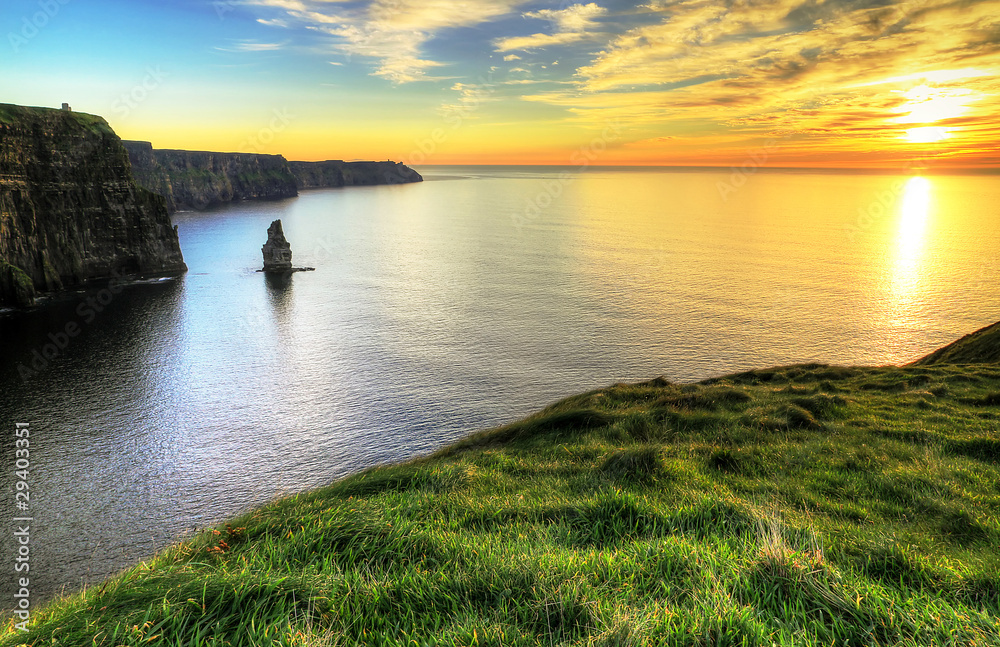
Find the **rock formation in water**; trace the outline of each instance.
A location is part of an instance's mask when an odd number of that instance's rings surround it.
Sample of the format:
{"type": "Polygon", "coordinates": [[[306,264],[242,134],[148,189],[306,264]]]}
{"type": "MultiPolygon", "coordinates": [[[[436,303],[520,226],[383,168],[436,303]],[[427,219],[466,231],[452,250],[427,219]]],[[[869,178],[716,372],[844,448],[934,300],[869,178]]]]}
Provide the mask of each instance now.
{"type": "Polygon", "coordinates": [[[136,179],[144,187],[165,197],[171,210],[200,210],[231,201],[251,199],[277,199],[297,196],[299,188],[310,188],[409,183],[423,181],[419,174],[399,162],[349,162],[337,161],[315,162],[288,162],[283,156],[246,153],[219,153],[153,149],[149,142],[125,141],[136,179]]]}
{"type": "Polygon", "coordinates": [[[125,145],[129,153],[137,181],[144,187],[166,197],[170,210],[201,210],[228,202],[252,199],[279,199],[297,196],[296,181],[289,169],[287,160],[283,156],[246,153],[225,153],[153,149],[149,142],[125,141],[125,145]]]}
{"type": "Polygon", "coordinates": [[[381,185],[420,182],[424,179],[414,170],[401,163],[389,161],[381,162],[346,162],[337,160],[314,162],[289,162],[289,166],[299,189],[368,185],[381,185]]]}
{"type": "Polygon", "coordinates": [[[102,117],[71,111],[0,104],[0,304],[29,306],[37,292],[54,291],[121,274],[171,274],[186,271],[175,228],[171,225],[165,199],[136,185],[127,153],[118,137],[102,117]]]}
{"type": "Polygon", "coordinates": [[[266,242],[262,247],[264,265],[263,272],[292,272],[292,252],[283,232],[281,220],[279,219],[272,222],[268,229],[268,237],[266,242]]]}

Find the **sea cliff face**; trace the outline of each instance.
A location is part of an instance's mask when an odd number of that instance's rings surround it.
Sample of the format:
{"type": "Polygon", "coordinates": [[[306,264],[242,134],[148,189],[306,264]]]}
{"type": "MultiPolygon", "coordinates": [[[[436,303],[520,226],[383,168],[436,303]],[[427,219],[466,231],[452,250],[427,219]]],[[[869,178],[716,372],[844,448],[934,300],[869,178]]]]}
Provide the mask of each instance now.
{"type": "Polygon", "coordinates": [[[30,306],[37,292],[58,290],[118,274],[169,274],[186,271],[177,236],[163,198],[138,186],[133,179],[128,155],[117,135],[102,117],[62,110],[0,104],[0,305],[30,306]]]}
{"type": "Polygon", "coordinates": [[[346,162],[338,160],[314,162],[288,162],[299,189],[367,185],[379,185],[418,182],[423,180],[419,173],[403,164],[391,161],[379,162],[346,162]]]}
{"type": "Polygon", "coordinates": [[[299,189],[420,182],[423,178],[417,172],[401,163],[393,162],[347,162],[336,160],[316,162],[289,162],[283,156],[248,153],[223,153],[154,149],[149,141],[125,141],[135,177],[140,185],[164,197],[170,210],[201,210],[227,202],[250,199],[278,199],[297,196],[299,189]]]}
{"type": "Polygon", "coordinates": [[[144,187],[165,197],[170,210],[201,210],[227,202],[250,199],[279,199],[297,196],[296,181],[289,169],[287,161],[283,156],[245,153],[224,153],[159,149],[153,149],[149,142],[125,141],[125,146],[128,151],[137,181],[144,187]]]}

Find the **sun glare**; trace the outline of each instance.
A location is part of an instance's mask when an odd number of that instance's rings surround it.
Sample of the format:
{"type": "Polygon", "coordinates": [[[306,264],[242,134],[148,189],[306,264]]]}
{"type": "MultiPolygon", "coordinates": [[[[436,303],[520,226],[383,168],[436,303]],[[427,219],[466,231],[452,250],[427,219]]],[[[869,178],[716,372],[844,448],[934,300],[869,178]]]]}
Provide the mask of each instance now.
{"type": "Polygon", "coordinates": [[[931,193],[931,182],[925,177],[916,176],[908,180],[904,190],[900,218],[900,247],[910,252],[922,235],[929,212],[931,193]]]}
{"type": "Polygon", "coordinates": [[[896,239],[897,244],[890,291],[892,296],[889,323],[894,326],[912,325],[915,305],[922,280],[925,258],[924,249],[932,203],[932,182],[925,177],[911,177],[906,183],[901,201],[896,239]]]}
{"type": "Polygon", "coordinates": [[[938,89],[922,84],[902,93],[909,101],[894,110],[903,114],[895,120],[901,123],[931,123],[960,116],[969,110],[968,103],[980,98],[977,93],[964,89],[938,89]]]}
{"type": "Polygon", "coordinates": [[[924,144],[938,142],[951,137],[949,129],[935,126],[923,126],[925,127],[910,128],[905,131],[905,139],[912,143],[924,144]]]}
{"type": "Polygon", "coordinates": [[[973,68],[931,71],[889,78],[877,82],[861,84],[865,86],[888,84],[902,84],[909,89],[895,89],[890,92],[904,96],[905,102],[892,109],[898,115],[890,121],[913,126],[905,130],[901,138],[913,144],[926,144],[938,142],[953,137],[958,128],[932,125],[962,116],[970,110],[970,103],[983,99],[985,95],[972,89],[960,87],[938,87],[939,84],[951,84],[957,80],[987,76],[989,72],[973,68]]]}

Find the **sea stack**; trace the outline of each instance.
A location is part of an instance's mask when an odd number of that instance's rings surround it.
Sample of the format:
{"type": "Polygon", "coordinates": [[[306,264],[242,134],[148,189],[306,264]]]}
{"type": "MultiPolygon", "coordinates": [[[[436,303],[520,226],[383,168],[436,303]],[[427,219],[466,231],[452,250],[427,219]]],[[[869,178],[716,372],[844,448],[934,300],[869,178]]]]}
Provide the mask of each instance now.
{"type": "Polygon", "coordinates": [[[268,229],[268,238],[262,249],[264,264],[262,272],[292,272],[292,253],[289,244],[285,238],[280,218],[272,222],[268,229]]]}

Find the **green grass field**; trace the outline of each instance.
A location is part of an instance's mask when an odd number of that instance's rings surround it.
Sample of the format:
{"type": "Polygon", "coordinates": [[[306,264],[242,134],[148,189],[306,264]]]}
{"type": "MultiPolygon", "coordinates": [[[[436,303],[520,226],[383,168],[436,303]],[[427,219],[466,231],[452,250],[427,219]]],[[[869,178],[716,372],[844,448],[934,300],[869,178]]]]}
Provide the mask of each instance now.
{"type": "MultiPolygon", "coordinates": [[[[534,645],[1000,645],[1000,364],[851,368],[813,365],[772,368],[679,386],[660,379],[636,385],[617,385],[569,398],[523,421],[473,436],[425,459],[367,471],[326,488],[275,502],[186,542],[101,585],[52,603],[36,615],[27,634],[6,628],[1,645],[534,645]]],[[[975,361],[975,338],[962,350],[963,361],[975,361]]],[[[981,342],[994,350],[994,335],[981,342]]]]}

